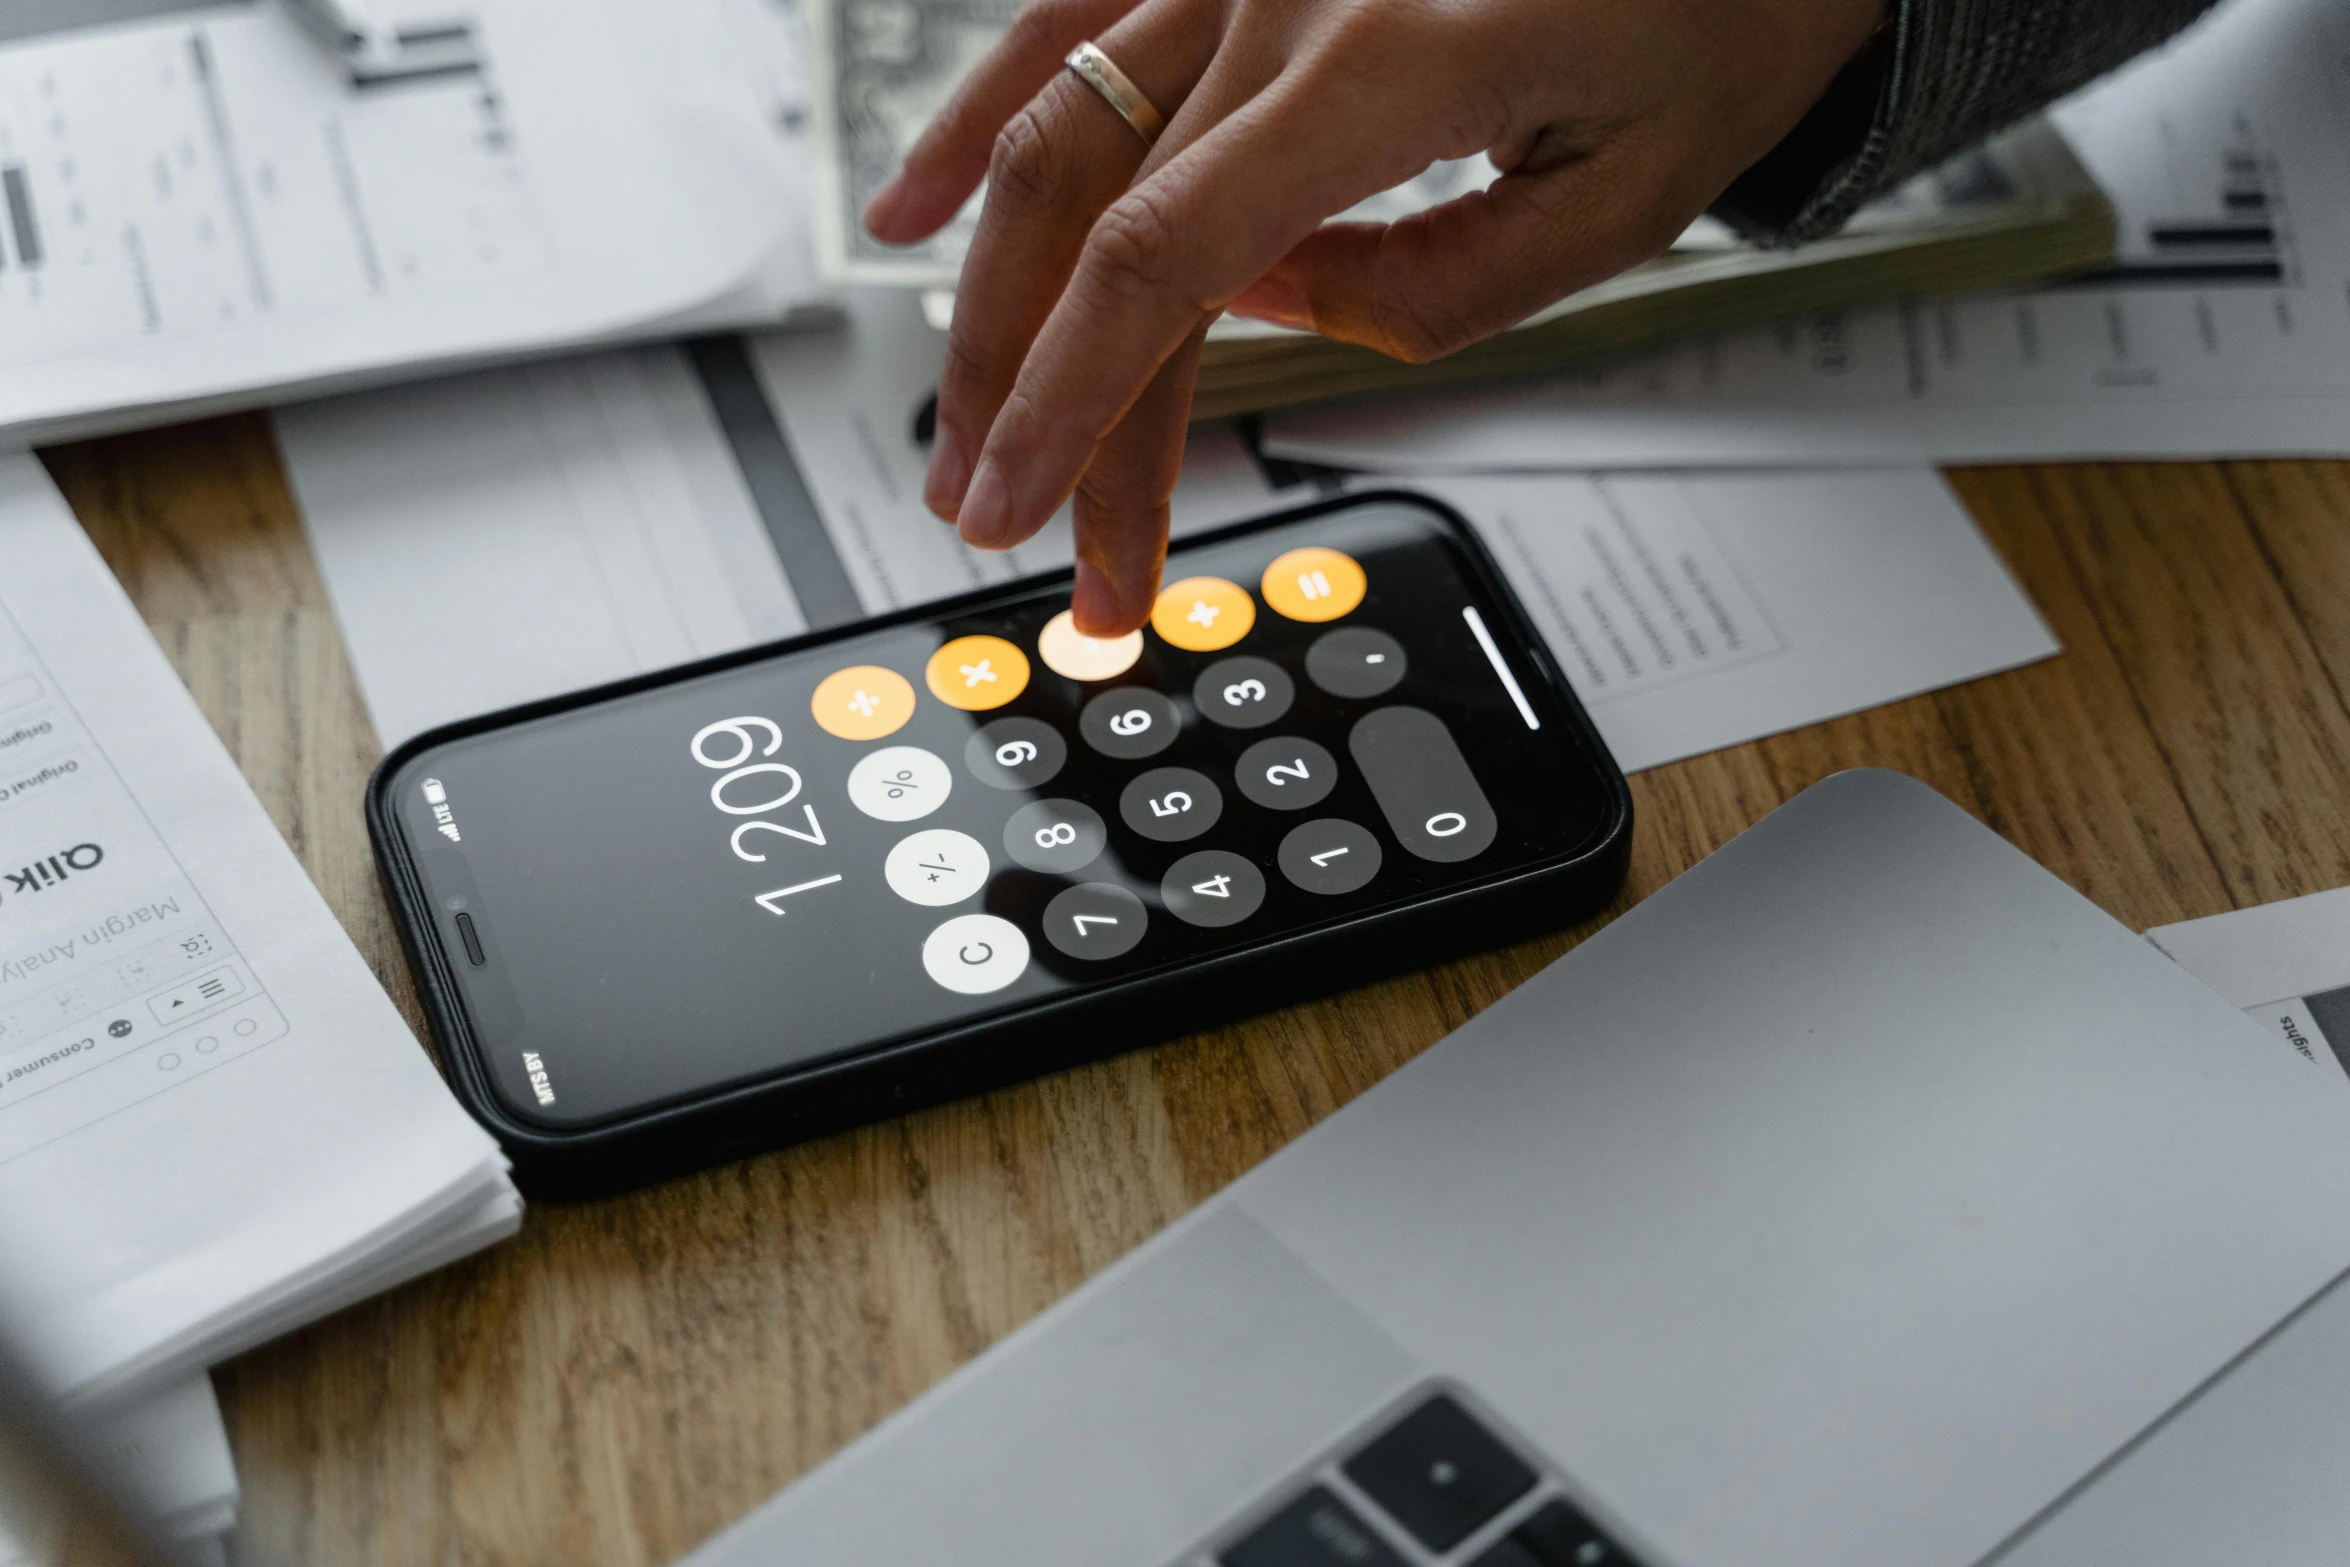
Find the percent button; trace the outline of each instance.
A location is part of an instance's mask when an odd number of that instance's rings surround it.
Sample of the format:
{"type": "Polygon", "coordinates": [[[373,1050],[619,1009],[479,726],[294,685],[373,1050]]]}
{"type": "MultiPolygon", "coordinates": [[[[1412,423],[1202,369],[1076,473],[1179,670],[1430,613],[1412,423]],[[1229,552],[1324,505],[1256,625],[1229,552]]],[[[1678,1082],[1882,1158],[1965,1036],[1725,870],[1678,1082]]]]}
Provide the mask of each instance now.
{"type": "Polygon", "coordinates": [[[883,821],[904,822],[927,816],[944,803],[951,789],[952,776],[944,761],[929,750],[911,746],[890,746],[867,754],[850,770],[847,789],[853,805],[866,815],[883,821]]]}

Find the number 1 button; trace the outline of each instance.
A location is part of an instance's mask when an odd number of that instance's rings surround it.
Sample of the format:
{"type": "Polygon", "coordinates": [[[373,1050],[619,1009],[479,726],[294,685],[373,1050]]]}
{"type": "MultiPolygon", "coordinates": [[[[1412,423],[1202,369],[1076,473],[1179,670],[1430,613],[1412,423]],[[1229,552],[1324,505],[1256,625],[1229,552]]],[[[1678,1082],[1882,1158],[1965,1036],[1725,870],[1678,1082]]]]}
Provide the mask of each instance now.
{"type": "Polygon", "coordinates": [[[1286,879],[1304,891],[1323,896],[1340,896],[1359,890],[1377,876],[1384,854],[1376,837],[1360,824],[1341,818],[1327,818],[1308,822],[1288,833],[1279,847],[1276,860],[1286,879]]]}
{"type": "Polygon", "coordinates": [[[1140,943],[1147,924],[1147,911],[1139,898],[1122,887],[1101,883],[1088,883],[1066,889],[1048,904],[1042,921],[1046,938],[1061,953],[1080,960],[1105,960],[1123,955],[1140,943]]]}

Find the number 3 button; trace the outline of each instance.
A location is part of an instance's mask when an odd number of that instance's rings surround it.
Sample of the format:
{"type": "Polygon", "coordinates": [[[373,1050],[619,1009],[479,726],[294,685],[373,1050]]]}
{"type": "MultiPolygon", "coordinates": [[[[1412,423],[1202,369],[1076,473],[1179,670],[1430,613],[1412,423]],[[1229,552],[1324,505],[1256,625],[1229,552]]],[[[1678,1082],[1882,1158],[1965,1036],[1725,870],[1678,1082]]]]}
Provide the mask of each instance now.
{"type": "Polygon", "coordinates": [[[1142,836],[1158,842],[1171,843],[1191,840],[1209,831],[1220,817],[1223,805],[1220,789],[1206,776],[1191,769],[1170,767],[1149,770],[1128,783],[1120,797],[1120,813],[1127,825],[1142,836]]]}

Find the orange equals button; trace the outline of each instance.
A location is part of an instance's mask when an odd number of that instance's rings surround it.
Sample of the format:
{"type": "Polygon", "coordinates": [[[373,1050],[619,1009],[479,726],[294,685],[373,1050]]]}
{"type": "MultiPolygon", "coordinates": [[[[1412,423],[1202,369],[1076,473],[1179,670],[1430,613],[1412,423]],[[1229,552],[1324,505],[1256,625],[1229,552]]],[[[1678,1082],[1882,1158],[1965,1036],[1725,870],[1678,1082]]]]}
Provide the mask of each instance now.
{"type": "Polygon", "coordinates": [[[1306,547],[1284,553],[1267,568],[1260,585],[1267,604],[1286,618],[1306,622],[1325,622],[1344,617],[1360,604],[1368,587],[1364,571],[1354,559],[1338,551],[1322,547],[1306,547]]]}

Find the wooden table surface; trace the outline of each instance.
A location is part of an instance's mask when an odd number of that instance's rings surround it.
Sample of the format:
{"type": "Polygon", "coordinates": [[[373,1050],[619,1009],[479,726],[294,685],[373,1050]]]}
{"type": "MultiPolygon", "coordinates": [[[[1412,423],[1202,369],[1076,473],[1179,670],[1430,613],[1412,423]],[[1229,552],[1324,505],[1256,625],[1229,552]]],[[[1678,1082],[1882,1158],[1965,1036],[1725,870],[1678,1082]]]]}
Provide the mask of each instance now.
{"type": "MultiPolygon", "coordinates": [[[[1588,927],[592,1205],[534,1206],[515,1241],[225,1365],[217,1375],[245,1493],[237,1560],[254,1563],[664,1563],[692,1547],[1414,1055],[1573,944],[1588,927]]],[[[2264,462],[1975,469],[1952,474],[1957,489],[2063,641],[2063,655],[2035,666],[1634,776],[1638,821],[1626,907],[1823,774],[1862,764],[1898,768],[1932,783],[2133,928],[2350,883],[2350,463],[2264,462]]],[[[242,418],[52,450],[48,466],[303,863],[420,1036],[423,1028],[363,839],[360,787],[378,753],[264,419],[242,418]]]]}

